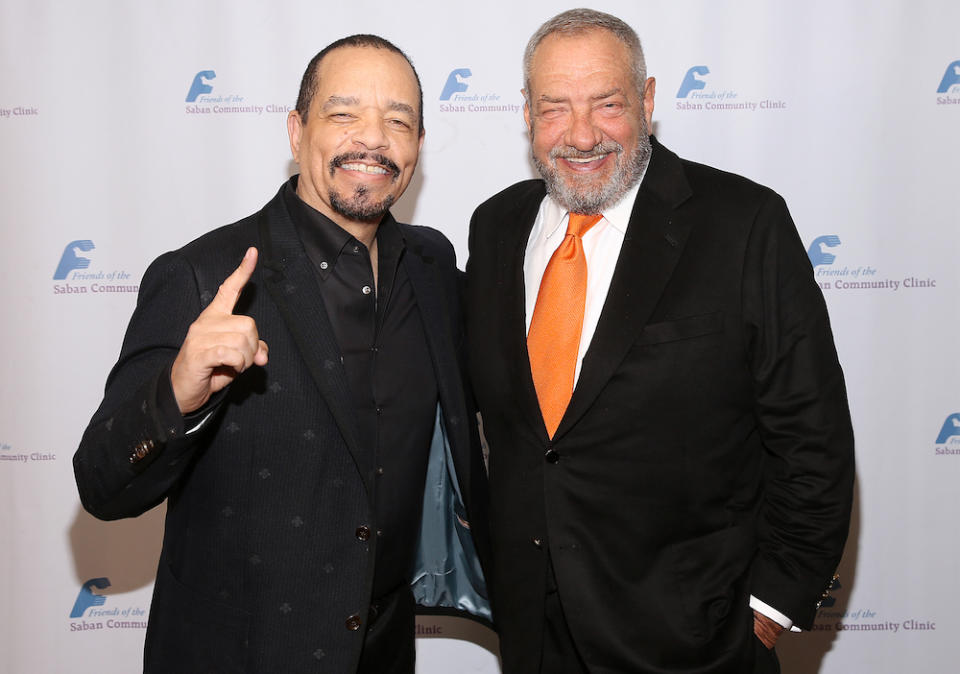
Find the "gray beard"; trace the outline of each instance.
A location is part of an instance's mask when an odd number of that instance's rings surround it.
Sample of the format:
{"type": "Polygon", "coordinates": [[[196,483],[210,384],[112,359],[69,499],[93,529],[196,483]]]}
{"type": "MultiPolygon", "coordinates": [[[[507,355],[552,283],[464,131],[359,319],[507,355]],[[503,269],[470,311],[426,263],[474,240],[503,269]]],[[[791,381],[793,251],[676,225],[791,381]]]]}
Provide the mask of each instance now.
{"type": "Polygon", "coordinates": [[[329,191],[329,196],[332,209],[337,213],[351,220],[364,221],[378,221],[389,209],[395,200],[394,195],[389,195],[379,202],[370,202],[368,191],[364,186],[358,186],[350,198],[344,198],[333,190],[329,191]]]}
{"type": "Polygon", "coordinates": [[[600,144],[588,152],[582,152],[570,147],[555,147],[549,155],[554,162],[549,166],[543,163],[531,152],[532,161],[546,184],[547,193],[561,206],[572,213],[591,214],[599,214],[619,202],[628,191],[639,181],[649,161],[652,150],[644,119],[636,148],[627,156],[623,156],[623,147],[617,143],[608,141],[600,144]],[[579,186],[568,184],[555,167],[556,159],[560,157],[587,157],[598,152],[612,152],[617,153],[613,175],[604,184],[579,186]]]}

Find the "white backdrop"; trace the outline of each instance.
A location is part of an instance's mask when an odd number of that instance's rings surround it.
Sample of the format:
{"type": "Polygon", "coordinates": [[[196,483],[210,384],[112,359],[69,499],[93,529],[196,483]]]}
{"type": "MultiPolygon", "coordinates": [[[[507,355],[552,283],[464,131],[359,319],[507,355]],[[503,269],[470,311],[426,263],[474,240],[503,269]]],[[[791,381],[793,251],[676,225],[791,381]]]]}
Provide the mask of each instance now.
{"type": "MultiPolygon", "coordinates": [[[[332,40],[358,31],[382,34],[410,53],[423,81],[427,137],[418,173],[395,213],[401,220],[438,227],[451,238],[465,263],[468,216],[479,202],[512,182],[532,176],[522,121],[520,58],[525,41],[541,21],[569,6],[560,2],[388,3],[357,0],[347,3],[168,0],[161,2],[0,0],[0,300],[5,321],[0,383],[0,673],[127,673],[139,670],[143,629],[162,532],[162,507],[135,520],[103,524],[82,512],[76,494],[70,459],[116,357],[142,271],[155,256],[260,208],[292,171],[284,121],[308,58],[332,40]],[[194,81],[206,92],[186,103],[194,81]],[[458,73],[461,91],[443,96],[458,73]]],[[[595,4],[634,25],[644,42],[650,74],[658,78],[655,130],[661,141],[682,156],[746,175],[781,192],[789,204],[826,296],[848,385],[857,439],[858,469],[856,512],[834,605],[823,608],[816,633],[785,636],[779,649],[785,673],[954,672],[958,593],[957,485],[960,474],[960,285],[957,189],[960,144],[960,5],[952,0],[759,2],[713,1],[625,1],[595,4]]],[[[419,673],[498,672],[495,636],[461,621],[426,619],[418,624],[419,673]]]]}

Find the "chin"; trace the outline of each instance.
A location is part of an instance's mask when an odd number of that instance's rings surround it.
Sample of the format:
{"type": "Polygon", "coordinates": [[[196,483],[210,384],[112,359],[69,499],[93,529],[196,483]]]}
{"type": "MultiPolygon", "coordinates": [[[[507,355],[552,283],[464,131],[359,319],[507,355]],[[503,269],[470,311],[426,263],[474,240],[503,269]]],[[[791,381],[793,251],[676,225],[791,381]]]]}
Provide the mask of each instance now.
{"type": "Polygon", "coordinates": [[[579,195],[592,194],[600,191],[607,182],[606,177],[597,176],[588,180],[564,180],[564,186],[568,192],[579,195]]]}

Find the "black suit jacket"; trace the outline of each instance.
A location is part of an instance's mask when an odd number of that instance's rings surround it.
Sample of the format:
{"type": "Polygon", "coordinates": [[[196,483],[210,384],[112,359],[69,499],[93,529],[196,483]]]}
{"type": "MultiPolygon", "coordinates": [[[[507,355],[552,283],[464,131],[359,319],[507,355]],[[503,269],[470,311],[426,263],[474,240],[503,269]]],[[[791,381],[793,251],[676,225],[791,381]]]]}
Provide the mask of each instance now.
{"type": "Polygon", "coordinates": [[[571,635],[591,672],[751,672],[753,668],[751,593],[808,629],[838,563],[848,530],[853,480],[853,441],[842,373],[837,361],[824,301],[783,200],[772,191],[740,177],[680,159],[653,139],[653,155],[639,191],[606,301],[569,406],[552,441],[548,438],[538,406],[525,345],[523,262],[526,243],[546,188],[539,179],[516,184],[477,207],[471,224],[468,274],[468,356],[490,454],[491,530],[494,544],[493,601],[506,673],[537,672],[549,550],[571,635]]]}
{"type": "MultiPolygon", "coordinates": [[[[313,270],[279,194],[255,215],[212,232],[154,262],[146,272],[118,362],[108,379],[104,401],[88,426],[74,460],[81,500],[88,511],[103,519],[136,516],[167,498],[166,528],[145,646],[146,672],[346,672],[355,670],[363,641],[373,578],[376,539],[374,458],[359,446],[345,373],[313,270]],[[184,433],[204,415],[182,420],[169,384],[169,368],[191,323],[212,299],[220,283],[236,267],[248,245],[260,248],[260,261],[234,312],[252,316],[270,349],[270,364],[245,371],[215,402],[213,414],[196,433],[184,433]]],[[[458,580],[485,594],[477,557],[486,555],[486,483],[472,411],[465,399],[459,353],[462,334],[453,246],[432,229],[400,225],[408,246],[403,261],[415,292],[434,367],[422,376],[437,378],[443,427],[436,438],[427,492],[450,486],[459,498],[446,519],[453,524],[451,534],[434,530],[439,520],[435,507],[424,512],[432,518],[427,543],[451,539],[463,548],[468,563],[458,580]],[[458,524],[457,515],[471,523],[471,531],[458,524]]],[[[457,608],[455,595],[435,601],[428,591],[436,577],[453,577],[446,554],[424,551],[418,576],[429,589],[416,590],[417,598],[439,610],[457,608]]]]}

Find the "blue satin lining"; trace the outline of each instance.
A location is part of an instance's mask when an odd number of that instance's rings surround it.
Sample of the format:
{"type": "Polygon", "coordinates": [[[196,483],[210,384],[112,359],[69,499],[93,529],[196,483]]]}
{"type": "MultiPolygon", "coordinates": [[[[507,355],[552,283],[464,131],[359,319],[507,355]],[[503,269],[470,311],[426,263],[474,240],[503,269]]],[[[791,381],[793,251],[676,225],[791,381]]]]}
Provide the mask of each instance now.
{"type": "Polygon", "coordinates": [[[466,514],[439,405],[431,444],[421,526],[412,591],[417,604],[433,608],[447,608],[461,610],[490,621],[491,613],[485,582],[467,522],[466,514]]]}

